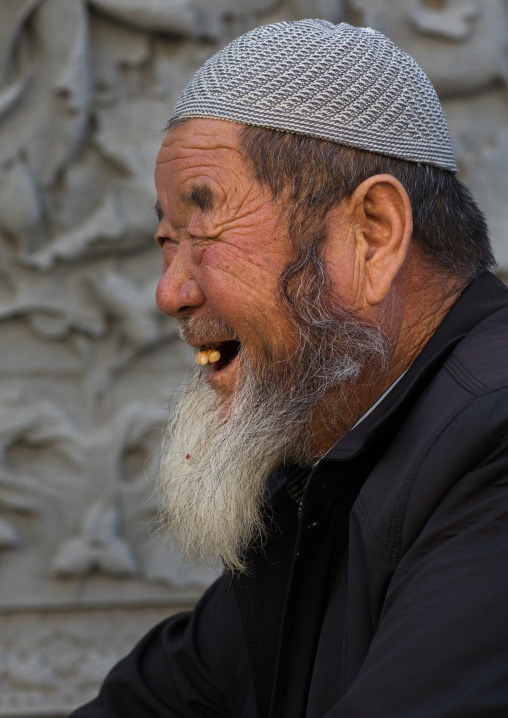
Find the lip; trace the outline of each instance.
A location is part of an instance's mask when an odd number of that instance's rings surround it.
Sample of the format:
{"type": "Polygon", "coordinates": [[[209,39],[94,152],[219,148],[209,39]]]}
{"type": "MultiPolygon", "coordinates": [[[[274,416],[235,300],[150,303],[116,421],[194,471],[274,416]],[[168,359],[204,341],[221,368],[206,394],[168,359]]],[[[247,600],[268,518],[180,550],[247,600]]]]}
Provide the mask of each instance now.
{"type": "Polygon", "coordinates": [[[216,363],[206,365],[205,370],[206,368],[209,383],[217,390],[223,390],[232,386],[239,368],[239,356],[238,354],[223,368],[219,370],[216,363]]]}
{"type": "Polygon", "coordinates": [[[225,343],[228,339],[219,339],[221,340],[213,339],[202,341],[186,340],[186,343],[194,349],[198,350],[204,347],[211,347],[211,346],[219,348],[221,344],[225,343]]]}

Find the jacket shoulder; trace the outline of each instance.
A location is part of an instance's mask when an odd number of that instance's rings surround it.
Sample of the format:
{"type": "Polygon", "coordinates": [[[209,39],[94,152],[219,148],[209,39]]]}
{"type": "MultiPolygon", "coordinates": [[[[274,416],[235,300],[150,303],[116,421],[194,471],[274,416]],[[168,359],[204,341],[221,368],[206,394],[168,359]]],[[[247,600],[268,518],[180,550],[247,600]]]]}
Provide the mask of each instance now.
{"type": "Polygon", "coordinates": [[[481,322],[460,342],[445,363],[446,368],[464,387],[477,396],[508,387],[508,307],[505,307],[481,322]]]}

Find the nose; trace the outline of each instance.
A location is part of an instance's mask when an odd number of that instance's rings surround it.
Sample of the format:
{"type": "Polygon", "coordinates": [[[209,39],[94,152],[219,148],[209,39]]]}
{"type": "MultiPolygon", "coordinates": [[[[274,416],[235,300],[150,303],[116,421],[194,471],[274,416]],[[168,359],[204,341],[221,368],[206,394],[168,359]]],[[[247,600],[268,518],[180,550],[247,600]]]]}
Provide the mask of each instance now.
{"type": "Polygon", "coordinates": [[[193,262],[191,261],[190,242],[181,242],[175,255],[165,270],[158,284],[156,291],[156,303],[162,313],[176,318],[187,313],[189,309],[200,307],[205,303],[206,299],[193,272],[193,262]]]}

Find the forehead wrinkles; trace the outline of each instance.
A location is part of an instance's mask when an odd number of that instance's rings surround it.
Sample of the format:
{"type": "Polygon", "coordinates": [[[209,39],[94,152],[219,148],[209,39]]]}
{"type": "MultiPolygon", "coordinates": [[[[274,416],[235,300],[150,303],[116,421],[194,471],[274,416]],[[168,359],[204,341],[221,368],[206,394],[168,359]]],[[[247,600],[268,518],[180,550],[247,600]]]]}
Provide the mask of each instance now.
{"type": "Polygon", "coordinates": [[[168,136],[164,141],[157,157],[156,166],[160,167],[166,165],[171,172],[194,171],[202,170],[206,172],[218,174],[226,168],[241,168],[243,161],[236,147],[203,141],[199,142],[195,141],[193,137],[176,138],[168,140],[168,136]]]}
{"type": "Polygon", "coordinates": [[[211,134],[206,132],[181,130],[181,128],[176,128],[169,131],[164,139],[156,161],[158,163],[164,160],[164,155],[169,154],[188,154],[208,152],[233,152],[238,153],[238,138],[236,133],[232,138],[223,135],[211,134]]]}
{"type": "Polygon", "coordinates": [[[190,197],[194,189],[208,185],[214,196],[214,206],[227,205],[245,201],[253,188],[254,183],[251,178],[247,179],[247,172],[242,159],[238,152],[228,149],[219,150],[206,148],[201,151],[184,147],[168,147],[166,152],[159,152],[156,173],[163,184],[166,176],[171,178],[172,190],[177,192],[179,197],[185,201],[190,197]]]}
{"type": "Polygon", "coordinates": [[[192,234],[215,235],[232,227],[250,226],[252,216],[256,215],[255,223],[264,225],[268,220],[273,218],[273,198],[268,189],[260,185],[255,178],[250,167],[238,149],[238,132],[228,124],[220,123],[220,135],[212,129],[211,134],[206,128],[202,132],[200,127],[192,124],[191,120],[184,134],[185,127],[175,127],[165,138],[157,159],[158,191],[168,199],[173,209],[179,212],[184,211],[187,218],[185,222],[192,234]],[[195,188],[208,185],[214,195],[213,207],[204,209],[187,200],[195,188]]]}

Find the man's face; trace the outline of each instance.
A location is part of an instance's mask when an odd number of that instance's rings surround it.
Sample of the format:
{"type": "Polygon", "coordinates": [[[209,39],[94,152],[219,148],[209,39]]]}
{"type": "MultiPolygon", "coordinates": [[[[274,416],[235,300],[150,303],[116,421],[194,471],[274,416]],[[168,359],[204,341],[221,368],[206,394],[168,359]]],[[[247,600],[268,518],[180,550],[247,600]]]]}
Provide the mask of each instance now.
{"type": "Polygon", "coordinates": [[[270,193],[254,180],[238,150],[240,125],[223,121],[194,119],[170,129],[158,154],[155,177],[161,220],[155,237],[163,252],[163,275],[157,288],[157,304],[162,311],[181,320],[183,336],[192,347],[215,346],[221,353],[221,360],[206,366],[209,382],[224,398],[232,393],[239,367],[238,346],[253,363],[268,350],[273,358],[291,348],[291,333],[278,299],[278,279],[290,260],[289,246],[277,207],[271,200],[270,193]]]}
{"type": "Polygon", "coordinates": [[[378,331],[361,323],[354,313],[342,307],[341,277],[353,274],[342,250],[325,262],[334,277],[330,295],[325,292],[309,306],[288,305],[279,295],[279,279],[292,258],[284,220],[279,220],[280,208],[251,176],[238,150],[239,126],[223,121],[193,120],[171,128],[159,153],[155,177],[161,218],[156,237],[163,251],[163,275],[156,294],[160,310],[179,319],[182,336],[194,347],[217,346],[221,360],[199,369],[182,395],[166,433],[159,477],[162,515],[174,539],[187,557],[202,563],[219,558],[232,570],[243,570],[245,550],[265,537],[264,496],[267,479],[276,466],[288,462],[310,467],[331,444],[328,435],[322,440],[319,428],[338,427],[344,406],[341,396],[344,388],[358,377],[365,363],[384,356],[384,345],[378,331]]]}

